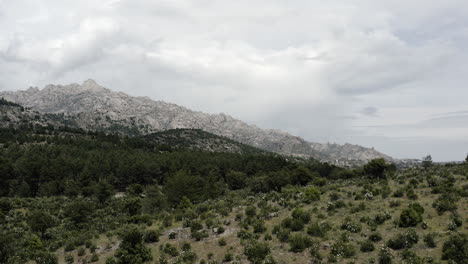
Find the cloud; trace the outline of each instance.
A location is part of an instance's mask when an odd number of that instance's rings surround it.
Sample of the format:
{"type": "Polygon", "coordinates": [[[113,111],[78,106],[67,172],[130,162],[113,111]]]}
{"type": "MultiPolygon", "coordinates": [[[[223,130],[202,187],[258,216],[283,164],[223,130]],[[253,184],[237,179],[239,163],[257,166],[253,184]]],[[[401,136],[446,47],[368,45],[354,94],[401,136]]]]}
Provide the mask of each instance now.
{"type": "Polygon", "coordinates": [[[362,109],[360,113],[364,115],[370,116],[373,117],[378,117],[378,109],[375,107],[369,106],[371,107],[366,107],[362,109]]]}
{"type": "MultiPolygon", "coordinates": [[[[373,0],[321,1],[241,0],[237,1],[189,0],[160,1],[138,0],[74,1],[19,1],[0,2],[0,83],[0,90],[26,88],[31,85],[43,86],[49,83],[72,83],[92,78],[110,88],[136,95],[143,95],[184,105],[194,109],[213,113],[224,112],[266,128],[283,129],[311,140],[359,143],[368,146],[377,145],[381,151],[401,156],[406,152],[419,152],[418,157],[426,154],[426,146],[415,142],[410,150],[402,144],[391,143],[387,138],[413,138],[438,123],[437,142],[443,142],[461,131],[451,125],[456,121],[423,121],[432,115],[466,110],[468,55],[464,50],[468,42],[468,2],[460,0],[434,1],[377,1],[373,0]],[[396,126],[400,124],[419,126],[402,130],[361,129],[365,127],[396,126]],[[375,144],[380,137],[382,144],[375,144]]],[[[454,157],[448,150],[439,157],[454,157]]],[[[460,147],[468,147],[459,137],[460,147]]]]}

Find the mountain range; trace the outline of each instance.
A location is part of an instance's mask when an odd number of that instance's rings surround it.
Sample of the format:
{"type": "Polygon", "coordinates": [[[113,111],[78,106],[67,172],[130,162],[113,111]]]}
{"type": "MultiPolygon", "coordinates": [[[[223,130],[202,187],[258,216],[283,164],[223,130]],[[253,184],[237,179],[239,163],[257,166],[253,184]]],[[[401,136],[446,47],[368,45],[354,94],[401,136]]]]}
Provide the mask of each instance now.
{"type": "Polygon", "coordinates": [[[325,144],[309,142],[301,138],[282,131],[270,129],[262,129],[254,125],[249,124],[225,114],[210,114],[191,110],[182,106],[162,101],[155,101],[147,97],[136,97],[120,92],[113,91],[100,85],[93,80],[87,80],[83,84],[57,85],[48,85],[42,89],[32,88],[22,91],[8,91],[0,92],[0,96],[9,101],[17,103],[31,110],[47,115],[52,119],[59,117],[68,123],[86,130],[95,130],[132,135],[143,135],[175,129],[198,129],[264,150],[286,155],[305,158],[313,158],[321,161],[343,166],[350,166],[361,165],[372,159],[383,158],[392,162],[398,162],[396,159],[370,148],[349,144],[325,144]]]}

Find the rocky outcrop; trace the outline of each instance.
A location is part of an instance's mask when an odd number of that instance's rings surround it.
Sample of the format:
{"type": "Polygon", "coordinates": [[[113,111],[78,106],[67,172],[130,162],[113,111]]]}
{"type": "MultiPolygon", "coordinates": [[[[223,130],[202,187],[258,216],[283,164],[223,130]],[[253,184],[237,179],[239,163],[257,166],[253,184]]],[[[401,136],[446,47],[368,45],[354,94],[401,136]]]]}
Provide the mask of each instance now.
{"type": "Polygon", "coordinates": [[[181,106],[161,101],[154,101],[147,97],[133,97],[121,92],[115,92],[101,86],[92,80],[87,80],[81,85],[77,84],[65,85],[47,85],[44,89],[33,88],[23,91],[1,92],[0,96],[6,99],[45,113],[61,114],[70,119],[80,127],[84,129],[101,129],[123,131],[128,134],[145,134],[179,128],[188,128],[199,129],[268,151],[300,157],[310,157],[342,165],[353,165],[353,163],[362,163],[372,159],[382,157],[392,162],[392,158],[377,151],[359,146],[347,144],[343,145],[311,143],[285,132],[259,128],[236,119],[226,114],[209,114],[190,110],[181,106]]]}

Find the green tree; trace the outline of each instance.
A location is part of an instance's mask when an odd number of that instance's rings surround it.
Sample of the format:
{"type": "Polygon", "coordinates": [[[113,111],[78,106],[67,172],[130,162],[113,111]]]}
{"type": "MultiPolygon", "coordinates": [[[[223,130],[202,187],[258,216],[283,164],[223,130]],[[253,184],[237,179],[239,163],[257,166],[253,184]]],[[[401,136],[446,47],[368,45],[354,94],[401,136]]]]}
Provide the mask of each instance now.
{"type": "Polygon", "coordinates": [[[105,202],[112,197],[113,193],[114,193],[112,185],[111,185],[106,181],[100,181],[96,184],[95,189],[95,196],[97,199],[101,204],[105,202]]]}
{"type": "Polygon", "coordinates": [[[44,211],[42,211],[36,210],[38,211],[33,211],[29,217],[28,222],[31,228],[34,232],[39,232],[42,236],[47,229],[52,227],[56,225],[57,220],[51,215],[44,211]]]}
{"type": "Polygon", "coordinates": [[[83,200],[78,200],[71,203],[64,208],[64,215],[72,220],[76,225],[82,224],[86,222],[90,219],[92,214],[94,210],[94,206],[93,203],[83,200]]]}
{"type": "Polygon", "coordinates": [[[374,159],[370,161],[365,165],[364,164],[363,170],[365,174],[372,178],[384,178],[385,174],[384,174],[388,167],[388,165],[386,162],[383,158],[377,158],[379,159],[374,159]]]}
{"type": "Polygon", "coordinates": [[[433,164],[432,158],[431,155],[428,155],[422,158],[422,164],[423,168],[427,169],[431,167],[433,164]]]}
{"type": "Polygon", "coordinates": [[[292,172],[290,176],[291,177],[290,180],[291,184],[301,185],[305,185],[313,179],[314,175],[310,170],[305,167],[301,166],[300,166],[295,169],[292,172]]]}
{"type": "Polygon", "coordinates": [[[173,205],[177,205],[181,201],[184,196],[188,197],[190,200],[195,202],[200,201],[204,194],[203,192],[204,188],[204,181],[198,176],[190,174],[189,172],[184,170],[180,170],[173,175],[169,177],[164,187],[164,191],[166,194],[170,203],[173,205]]]}
{"type": "Polygon", "coordinates": [[[115,255],[117,259],[117,264],[141,264],[152,260],[153,258],[150,249],[145,246],[143,242],[143,233],[136,228],[130,228],[122,237],[122,241],[115,255]]]}
{"type": "Polygon", "coordinates": [[[144,213],[151,214],[157,213],[167,208],[167,198],[162,192],[158,186],[153,185],[146,188],[144,195],[145,193],[145,195],[142,202],[142,208],[144,213]]]}
{"type": "Polygon", "coordinates": [[[247,177],[245,173],[231,170],[227,172],[225,177],[226,181],[226,182],[231,189],[235,190],[244,188],[246,184],[246,181],[247,177]]]}

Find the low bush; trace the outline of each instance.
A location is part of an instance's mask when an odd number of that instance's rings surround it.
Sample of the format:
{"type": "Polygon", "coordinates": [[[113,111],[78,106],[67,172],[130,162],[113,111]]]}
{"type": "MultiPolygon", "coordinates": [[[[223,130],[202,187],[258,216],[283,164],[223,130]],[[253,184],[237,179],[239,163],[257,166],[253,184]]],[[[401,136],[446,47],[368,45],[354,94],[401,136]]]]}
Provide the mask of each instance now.
{"type": "Polygon", "coordinates": [[[397,250],[414,247],[413,246],[418,242],[419,238],[419,237],[415,230],[412,229],[402,234],[399,234],[392,238],[387,241],[386,245],[390,248],[396,250],[397,250]]]}
{"type": "Polygon", "coordinates": [[[442,260],[450,260],[458,264],[464,264],[468,263],[468,235],[460,233],[459,234],[455,234],[449,237],[449,239],[444,243],[442,251],[442,260]]]}
{"type": "Polygon", "coordinates": [[[312,240],[308,237],[304,235],[297,233],[289,237],[289,241],[290,249],[291,252],[303,252],[304,250],[312,245],[312,240]]]}

